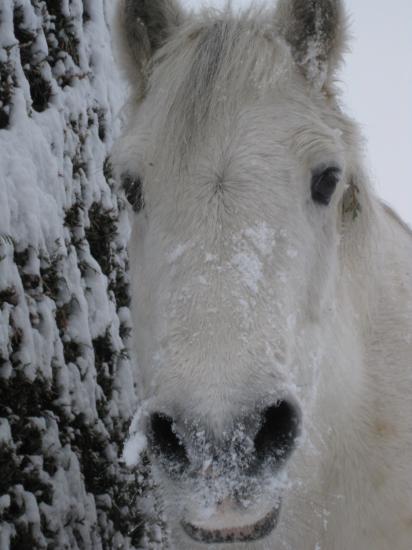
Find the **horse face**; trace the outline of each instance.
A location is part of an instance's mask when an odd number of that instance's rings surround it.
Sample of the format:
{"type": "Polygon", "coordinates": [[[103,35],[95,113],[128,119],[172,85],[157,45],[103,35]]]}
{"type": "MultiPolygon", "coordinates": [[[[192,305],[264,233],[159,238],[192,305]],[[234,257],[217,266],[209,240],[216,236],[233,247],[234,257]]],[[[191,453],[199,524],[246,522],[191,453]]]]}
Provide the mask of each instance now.
{"type": "MultiPolygon", "coordinates": [[[[334,359],[333,342],[338,284],[340,208],[347,181],[347,161],[339,118],[325,98],[323,89],[309,92],[308,76],[296,67],[289,50],[278,39],[276,85],[241,93],[238,84],[217,78],[214,85],[237,99],[211,101],[201,118],[194,107],[199,86],[186,93],[192,98],[180,111],[170,74],[189,74],[200,58],[189,60],[181,37],[169,58],[158,58],[147,97],[140,103],[115,151],[116,167],[131,205],[132,229],[130,247],[135,345],[139,365],[144,412],[138,422],[146,434],[155,470],[164,491],[167,513],[180,548],[196,548],[197,544],[246,543],[256,549],[277,524],[293,507],[300,485],[319,470],[319,456],[312,436],[315,425],[320,440],[326,432],[322,415],[331,408],[326,392],[318,388],[334,387],[335,377],[325,370],[334,359]],[[193,134],[188,129],[191,124],[199,127],[193,134]],[[165,115],[158,105],[169,106],[165,115]]],[[[259,43],[270,58],[268,44],[259,43]]],[[[185,91],[180,83],[175,90],[185,91]]]]}
{"type": "Polygon", "coordinates": [[[305,442],[305,426],[321,408],[317,391],[328,351],[329,331],[337,287],[340,205],[345,185],[345,165],[339,135],[316,116],[309,117],[303,106],[280,94],[266,106],[247,106],[238,116],[231,132],[217,126],[208,140],[190,156],[185,167],[168,165],[160,160],[162,152],[150,141],[145,116],[153,128],[152,105],[142,105],[135,149],[139,159],[134,167],[135,157],[121,163],[122,171],[143,186],[144,205],[137,214],[131,210],[133,228],[130,244],[135,343],[147,408],[142,427],[147,433],[153,458],[170,496],[180,494],[178,506],[172,497],[172,510],[185,532],[196,540],[249,540],[263,536],[277,523],[288,460],[293,464],[295,448],[305,442]]]}

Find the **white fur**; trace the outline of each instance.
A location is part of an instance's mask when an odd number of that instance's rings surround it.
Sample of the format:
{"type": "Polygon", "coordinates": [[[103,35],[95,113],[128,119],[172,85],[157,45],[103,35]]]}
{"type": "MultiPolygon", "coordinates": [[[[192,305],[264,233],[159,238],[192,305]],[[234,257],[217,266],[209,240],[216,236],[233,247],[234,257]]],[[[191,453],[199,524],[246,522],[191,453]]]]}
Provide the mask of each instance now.
{"type": "MultiPolygon", "coordinates": [[[[134,218],[130,249],[136,351],[142,379],[140,388],[148,409],[197,423],[208,437],[219,437],[241,413],[251,412],[257,403],[270,403],[286,395],[297,401],[302,409],[303,433],[287,466],[288,482],[271,487],[265,479],[252,496],[253,513],[265,508],[277,492],[284,493],[279,525],[263,542],[230,545],[232,550],[411,550],[412,541],[412,234],[377,199],[362,168],[362,144],[354,124],[339,110],[331,81],[320,91],[303,77],[282,37],[271,31],[268,14],[248,14],[236,24],[229,12],[190,19],[154,58],[145,99],[129,104],[129,123],[113,154],[116,170],[142,177],[146,208],[134,218]],[[214,82],[213,98],[196,95],[196,83],[188,90],[181,87],[194,65],[197,48],[207,34],[219,18],[228,21],[221,64],[214,82]],[[344,174],[329,208],[314,204],[310,195],[310,173],[318,164],[339,163],[344,174]],[[353,197],[363,208],[356,218],[345,210],[353,197]]],[[[174,483],[155,464],[176,550],[216,547],[191,541],[179,527],[184,514],[200,514],[199,493],[207,500],[207,488],[186,479],[174,483]]],[[[220,479],[221,487],[211,490],[226,492],[225,480],[220,479]]],[[[200,68],[196,78],[204,81],[200,68]]]]}

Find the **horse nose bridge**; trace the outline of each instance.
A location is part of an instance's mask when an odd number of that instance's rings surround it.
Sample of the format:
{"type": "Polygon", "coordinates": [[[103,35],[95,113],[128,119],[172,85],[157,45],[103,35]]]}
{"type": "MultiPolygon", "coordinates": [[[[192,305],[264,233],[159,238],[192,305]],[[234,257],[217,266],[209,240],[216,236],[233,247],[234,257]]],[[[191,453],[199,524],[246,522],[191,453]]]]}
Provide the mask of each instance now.
{"type": "MultiPolygon", "coordinates": [[[[228,371],[249,358],[256,362],[269,361],[283,362],[287,356],[290,343],[290,331],[287,325],[293,323],[293,316],[289,314],[289,305],[283,303],[286,299],[287,293],[279,292],[271,280],[265,287],[266,279],[262,279],[259,295],[245,286],[245,282],[231,276],[224,263],[216,267],[219,277],[215,280],[208,275],[207,267],[202,270],[196,270],[172,279],[174,281],[179,279],[179,285],[173,286],[165,293],[164,322],[167,329],[161,336],[164,356],[169,356],[174,370],[178,370],[182,367],[174,362],[178,356],[179,360],[190,361],[198,376],[213,370],[217,380],[223,371],[228,371]]],[[[184,270],[184,263],[178,268],[184,270]]]]}

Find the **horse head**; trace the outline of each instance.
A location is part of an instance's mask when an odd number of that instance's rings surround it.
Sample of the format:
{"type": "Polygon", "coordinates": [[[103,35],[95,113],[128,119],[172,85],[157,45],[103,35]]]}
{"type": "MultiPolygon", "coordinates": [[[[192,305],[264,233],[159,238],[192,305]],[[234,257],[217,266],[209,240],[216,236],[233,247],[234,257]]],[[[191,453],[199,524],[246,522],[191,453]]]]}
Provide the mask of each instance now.
{"type": "Polygon", "coordinates": [[[351,304],[345,272],[352,224],[368,191],[358,186],[360,142],[355,127],[339,108],[334,80],[345,48],[346,20],[340,0],[280,0],[275,10],[253,9],[241,14],[205,10],[199,15],[188,15],[172,0],[122,0],[119,10],[118,35],[122,62],[131,85],[126,129],[112,152],[116,170],[129,202],[132,225],[130,247],[135,345],[144,410],[137,423],[146,437],[177,547],[192,548],[221,543],[247,544],[241,548],[286,548],[310,548],[313,532],[325,522],[324,507],[314,504],[325,489],[327,472],[332,471],[337,441],[353,420],[353,413],[361,404],[361,343],[355,325],[362,322],[351,304]]]}

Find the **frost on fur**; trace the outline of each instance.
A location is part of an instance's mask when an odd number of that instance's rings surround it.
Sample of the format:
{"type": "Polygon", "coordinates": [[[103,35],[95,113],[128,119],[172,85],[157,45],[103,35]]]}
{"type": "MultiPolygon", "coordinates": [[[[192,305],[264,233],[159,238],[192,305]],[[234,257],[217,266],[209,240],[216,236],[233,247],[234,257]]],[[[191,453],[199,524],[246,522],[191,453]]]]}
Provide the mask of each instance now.
{"type": "Polygon", "coordinates": [[[347,24],[342,0],[280,0],[277,13],[277,24],[280,31],[290,45],[297,64],[301,67],[306,77],[321,89],[333,76],[340,62],[345,49],[347,24]]]}

